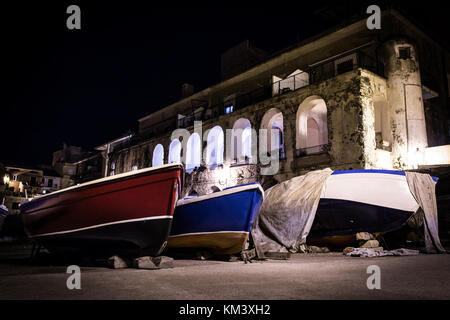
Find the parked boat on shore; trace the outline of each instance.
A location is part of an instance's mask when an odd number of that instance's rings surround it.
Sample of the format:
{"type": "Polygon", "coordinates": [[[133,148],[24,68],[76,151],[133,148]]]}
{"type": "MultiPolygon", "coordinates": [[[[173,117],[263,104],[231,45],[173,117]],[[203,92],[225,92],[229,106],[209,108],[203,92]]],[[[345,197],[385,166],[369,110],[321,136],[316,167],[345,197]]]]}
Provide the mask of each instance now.
{"type": "Polygon", "coordinates": [[[51,251],[79,251],[105,255],[113,254],[134,255],[157,255],[164,247],[168,238],[175,206],[181,186],[181,176],[183,169],[181,164],[169,164],[116,175],[92,181],[44,195],[21,203],[20,208],[26,231],[31,238],[51,251]]]}
{"type": "Polygon", "coordinates": [[[411,193],[403,171],[373,170],[351,170],[349,171],[336,171],[328,178],[318,206],[313,224],[308,237],[308,243],[324,245],[328,243],[347,245],[357,232],[384,233],[400,229],[420,207],[411,193]]]}
{"type": "Polygon", "coordinates": [[[7,214],[8,214],[8,210],[6,206],[4,204],[0,204],[0,231],[2,230],[3,224],[7,214]]]}
{"type": "Polygon", "coordinates": [[[227,188],[221,191],[202,196],[179,200],[176,207],[171,231],[168,242],[168,248],[189,249],[206,249],[211,251],[216,254],[235,254],[240,252],[244,248],[253,220],[257,215],[263,200],[264,192],[259,183],[251,184],[227,188]]]}

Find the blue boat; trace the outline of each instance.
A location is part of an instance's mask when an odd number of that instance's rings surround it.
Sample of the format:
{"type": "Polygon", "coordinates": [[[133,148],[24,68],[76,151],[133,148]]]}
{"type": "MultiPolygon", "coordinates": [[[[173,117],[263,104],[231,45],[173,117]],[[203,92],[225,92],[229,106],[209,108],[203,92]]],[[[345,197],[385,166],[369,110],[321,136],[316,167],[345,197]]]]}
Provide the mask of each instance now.
{"type": "Polygon", "coordinates": [[[351,170],[349,171],[336,171],[328,178],[317,209],[314,222],[308,237],[309,244],[325,245],[330,243],[335,245],[348,244],[350,239],[354,239],[354,235],[359,232],[384,233],[400,229],[420,207],[411,193],[404,172],[400,171],[376,170],[351,170]]]}
{"type": "Polygon", "coordinates": [[[259,183],[249,184],[227,188],[221,191],[202,196],[187,198],[178,201],[173,218],[171,232],[168,241],[168,248],[189,249],[204,249],[209,250],[215,254],[235,254],[241,252],[245,245],[254,219],[257,215],[263,201],[264,192],[259,183]]]}
{"type": "Polygon", "coordinates": [[[0,204],[0,231],[1,231],[3,226],[4,220],[7,214],[8,214],[8,210],[6,206],[2,204],[0,204]]]}

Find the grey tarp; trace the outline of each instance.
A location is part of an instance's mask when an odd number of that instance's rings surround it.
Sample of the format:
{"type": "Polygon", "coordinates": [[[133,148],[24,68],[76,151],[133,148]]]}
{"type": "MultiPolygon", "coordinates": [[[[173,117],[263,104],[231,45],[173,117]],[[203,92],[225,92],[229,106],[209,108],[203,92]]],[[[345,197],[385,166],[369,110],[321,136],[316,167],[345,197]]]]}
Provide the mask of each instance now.
{"type": "Polygon", "coordinates": [[[265,198],[251,231],[252,238],[259,256],[263,257],[265,252],[282,251],[298,252],[304,250],[305,243],[313,222],[320,198],[327,179],[334,172],[328,168],[323,170],[313,171],[301,176],[280,183],[265,191],[265,198]]]}
{"type": "Polygon", "coordinates": [[[424,231],[426,250],[427,253],[435,253],[437,252],[442,253],[446,252],[439,240],[438,227],[438,216],[435,191],[436,182],[432,179],[430,175],[412,172],[406,172],[406,177],[409,188],[413,196],[422,209],[425,215],[424,220],[424,231]]]}
{"type": "Polygon", "coordinates": [[[404,248],[393,250],[385,251],[387,250],[378,251],[368,248],[354,248],[352,251],[346,254],[347,256],[362,257],[366,257],[370,258],[374,257],[393,256],[405,256],[418,255],[419,251],[417,250],[405,249],[404,248]]]}

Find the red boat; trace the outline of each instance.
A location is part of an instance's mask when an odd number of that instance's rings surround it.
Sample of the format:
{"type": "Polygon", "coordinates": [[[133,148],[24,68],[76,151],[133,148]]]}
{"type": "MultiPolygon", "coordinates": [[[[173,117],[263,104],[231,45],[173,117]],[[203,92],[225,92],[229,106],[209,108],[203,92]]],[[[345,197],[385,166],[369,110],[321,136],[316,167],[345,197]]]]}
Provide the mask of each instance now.
{"type": "Polygon", "coordinates": [[[86,252],[104,255],[121,254],[127,256],[156,255],[164,249],[170,230],[175,206],[181,186],[181,174],[184,168],[179,164],[170,164],[161,166],[144,169],[99,179],[64,189],[20,203],[20,208],[26,231],[31,238],[51,251],[62,252],[86,252]]]}

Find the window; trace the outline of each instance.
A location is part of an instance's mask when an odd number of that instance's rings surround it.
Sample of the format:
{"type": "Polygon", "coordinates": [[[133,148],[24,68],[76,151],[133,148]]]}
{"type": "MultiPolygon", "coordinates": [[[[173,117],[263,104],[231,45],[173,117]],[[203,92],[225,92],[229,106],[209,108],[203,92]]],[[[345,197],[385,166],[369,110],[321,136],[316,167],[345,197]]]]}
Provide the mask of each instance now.
{"type": "Polygon", "coordinates": [[[347,60],[347,61],[337,64],[337,75],[342,74],[353,70],[353,60],[347,60]]]}
{"type": "Polygon", "coordinates": [[[12,205],[12,209],[16,209],[15,210],[19,209],[19,203],[18,202],[14,202],[12,205]]]}
{"type": "Polygon", "coordinates": [[[225,114],[228,114],[233,112],[234,108],[234,106],[232,105],[225,108],[225,114]]]}
{"type": "Polygon", "coordinates": [[[328,143],[327,114],[327,107],[324,100],[317,96],[311,96],[303,101],[297,112],[296,150],[297,149],[301,150],[301,154],[315,154],[325,152],[326,148],[325,147],[328,143]]]}
{"type": "Polygon", "coordinates": [[[249,120],[244,118],[240,118],[235,122],[233,126],[232,141],[232,146],[233,158],[237,163],[249,160],[252,158],[252,149],[251,151],[252,141],[251,143],[252,135],[251,124],[249,120]]]}
{"type": "Polygon", "coordinates": [[[271,151],[275,150],[279,150],[279,157],[283,159],[285,157],[284,152],[284,138],[283,127],[284,129],[283,120],[283,115],[281,111],[276,108],[272,108],[266,112],[262,119],[261,125],[261,129],[267,129],[267,150],[266,148],[267,153],[271,153],[271,151]],[[272,141],[272,135],[276,129],[278,132],[278,139],[272,141]]]}
{"type": "Polygon", "coordinates": [[[406,60],[407,60],[411,58],[411,48],[409,47],[400,47],[399,50],[399,59],[406,60]]]}
{"type": "Polygon", "coordinates": [[[160,144],[159,144],[154,148],[152,160],[152,165],[153,167],[163,165],[164,161],[164,149],[162,145],[160,144]]]}
{"type": "Polygon", "coordinates": [[[115,162],[112,162],[110,168],[111,166],[111,170],[115,170],[115,162]]]}
{"type": "Polygon", "coordinates": [[[49,187],[53,187],[53,179],[48,179],[47,186],[49,187]]]}
{"type": "Polygon", "coordinates": [[[136,165],[135,164],[132,168],[132,171],[137,171],[138,170],[138,166],[136,165]]]}
{"type": "Polygon", "coordinates": [[[181,143],[178,139],[174,139],[171,143],[169,147],[169,156],[168,163],[180,163],[181,161],[181,143]]]}
{"type": "Polygon", "coordinates": [[[194,168],[199,167],[200,167],[201,159],[201,141],[200,137],[198,133],[193,133],[189,138],[187,143],[186,162],[186,170],[187,172],[191,172],[194,168]]]}
{"type": "Polygon", "coordinates": [[[207,138],[207,147],[206,162],[208,166],[211,166],[223,164],[224,142],[224,134],[222,128],[219,126],[214,126],[209,132],[207,138]]]}
{"type": "Polygon", "coordinates": [[[338,75],[351,71],[352,71],[357,64],[357,57],[356,52],[352,54],[348,55],[336,60],[335,59],[334,65],[335,63],[335,74],[338,75]]]}

